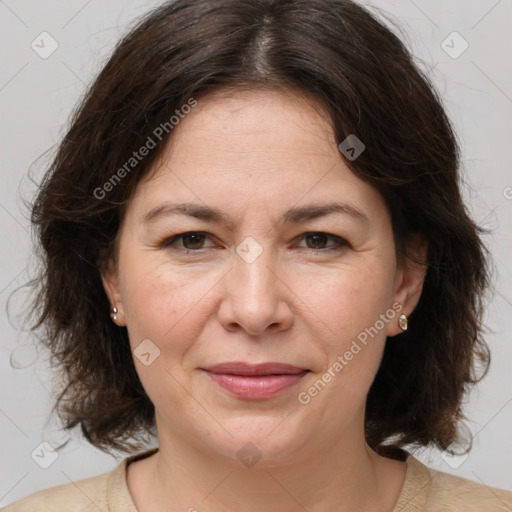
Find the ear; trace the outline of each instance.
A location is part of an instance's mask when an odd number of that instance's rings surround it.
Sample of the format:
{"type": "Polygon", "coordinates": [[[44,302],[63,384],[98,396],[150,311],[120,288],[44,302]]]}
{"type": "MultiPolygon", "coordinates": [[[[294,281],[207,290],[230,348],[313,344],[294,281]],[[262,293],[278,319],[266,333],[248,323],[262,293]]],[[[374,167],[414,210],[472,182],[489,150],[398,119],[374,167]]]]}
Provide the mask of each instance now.
{"type": "Polygon", "coordinates": [[[388,324],[387,335],[391,337],[403,332],[399,326],[398,321],[398,316],[402,314],[409,316],[414,310],[420,299],[427,268],[427,259],[428,243],[424,236],[418,234],[414,234],[410,236],[406,246],[406,253],[414,259],[406,257],[402,265],[398,268],[395,281],[395,290],[393,299],[393,303],[398,302],[402,308],[398,313],[396,319],[388,324]]]}
{"type": "Polygon", "coordinates": [[[126,326],[125,318],[121,295],[119,287],[119,281],[117,269],[114,261],[111,257],[104,269],[101,273],[101,277],[104,289],[110,303],[110,308],[116,307],[118,311],[117,314],[117,319],[115,323],[120,326],[126,326]]]}

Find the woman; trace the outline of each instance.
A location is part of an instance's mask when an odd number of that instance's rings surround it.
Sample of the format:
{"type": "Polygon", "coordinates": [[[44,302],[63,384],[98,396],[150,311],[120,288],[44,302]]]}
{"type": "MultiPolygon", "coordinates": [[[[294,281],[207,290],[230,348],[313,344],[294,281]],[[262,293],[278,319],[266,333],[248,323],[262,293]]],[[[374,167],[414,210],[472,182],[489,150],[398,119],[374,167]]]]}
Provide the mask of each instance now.
{"type": "Polygon", "coordinates": [[[488,283],[487,253],[460,197],[457,148],[451,125],[430,82],[417,70],[402,43],[366,10],[353,2],[329,0],[176,0],[152,12],[122,40],[84,99],[41,187],[32,215],[46,259],[34,305],[46,344],[64,370],[67,384],[56,405],[68,428],[79,426],[90,443],[105,450],[141,451],[124,460],[113,472],[37,493],[9,506],[4,510],[207,511],[293,511],[511,510],[512,493],[428,469],[404,449],[431,445],[450,451],[459,441],[462,396],[488,362],[481,322],[482,297],[488,283]],[[158,438],[158,449],[146,450],[153,434],[158,438]]]}

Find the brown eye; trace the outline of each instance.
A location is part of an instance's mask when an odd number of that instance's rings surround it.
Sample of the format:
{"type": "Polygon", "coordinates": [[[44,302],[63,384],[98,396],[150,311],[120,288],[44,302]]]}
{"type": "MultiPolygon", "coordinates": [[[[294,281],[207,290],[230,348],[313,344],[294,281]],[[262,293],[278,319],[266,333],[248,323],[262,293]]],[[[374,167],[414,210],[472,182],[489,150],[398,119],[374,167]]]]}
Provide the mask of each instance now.
{"type": "Polygon", "coordinates": [[[340,237],[321,232],[311,232],[303,234],[301,237],[306,243],[307,249],[309,249],[314,253],[325,253],[329,251],[339,251],[351,246],[346,240],[340,237]],[[328,245],[328,241],[329,239],[335,242],[328,245]]]}
{"type": "Polygon", "coordinates": [[[184,234],[181,236],[183,245],[187,249],[200,249],[203,242],[204,244],[205,235],[200,233],[194,232],[184,234]]]}
{"type": "MultiPolygon", "coordinates": [[[[168,238],[159,243],[158,247],[187,253],[198,252],[211,246],[204,247],[205,240],[209,239],[208,233],[200,232],[185,232],[168,238]]],[[[306,241],[306,248],[314,253],[325,253],[331,251],[340,251],[350,246],[349,242],[340,237],[321,232],[311,232],[302,234],[299,238],[306,241]],[[329,245],[328,243],[329,239],[334,242],[329,245]]]]}
{"type": "Polygon", "coordinates": [[[320,249],[325,248],[326,245],[328,240],[329,236],[323,233],[313,233],[305,235],[305,239],[310,242],[311,242],[312,247],[308,246],[309,248],[314,249],[320,249]]]}
{"type": "Polygon", "coordinates": [[[186,232],[171,237],[164,240],[158,244],[159,247],[178,251],[198,251],[205,248],[203,245],[206,239],[208,238],[207,233],[197,232],[186,232]],[[181,244],[178,243],[181,239],[181,244]]]}

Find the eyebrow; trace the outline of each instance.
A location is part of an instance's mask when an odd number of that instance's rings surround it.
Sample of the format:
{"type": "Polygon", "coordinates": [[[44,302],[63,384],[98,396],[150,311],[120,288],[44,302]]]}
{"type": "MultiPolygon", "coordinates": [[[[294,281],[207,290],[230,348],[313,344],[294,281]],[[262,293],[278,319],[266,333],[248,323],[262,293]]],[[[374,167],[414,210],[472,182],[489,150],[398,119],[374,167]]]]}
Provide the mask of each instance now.
{"type": "MultiPolygon", "coordinates": [[[[145,213],[140,221],[145,224],[150,223],[163,216],[181,215],[193,217],[204,221],[222,223],[231,228],[234,224],[233,220],[221,210],[214,208],[192,203],[177,203],[165,202],[145,213]]],[[[282,215],[280,223],[297,223],[307,220],[311,220],[333,214],[343,214],[351,216],[364,223],[369,223],[369,217],[355,206],[345,203],[335,202],[331,202],[326,204],[312,204],[304,206],[291,208],[282,215]]]]}

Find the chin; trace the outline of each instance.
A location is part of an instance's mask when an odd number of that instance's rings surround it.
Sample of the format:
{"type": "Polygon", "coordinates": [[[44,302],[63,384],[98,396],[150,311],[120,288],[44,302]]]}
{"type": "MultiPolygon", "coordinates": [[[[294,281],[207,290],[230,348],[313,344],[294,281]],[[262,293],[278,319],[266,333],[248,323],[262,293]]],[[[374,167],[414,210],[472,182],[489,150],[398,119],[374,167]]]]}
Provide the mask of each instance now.
{"type": "Polygon", "coordinates": [[[260,468],[286,464],[286,461],[297,460],[298,452],[305,446],[306,437],[300,428],[293,428],[292,418],[278,417],[270,415],[258,417],[256,415],[244,416],[221,422],[226,431],[219,426],[216,430],[221,437],[216,440],[211,439],[205,440],[211,450],[232,461],[235,459],[237,463],[250,468],[256,466],[260,468]],[[286,421],[291,424],[285,425],[286,421]]]}

